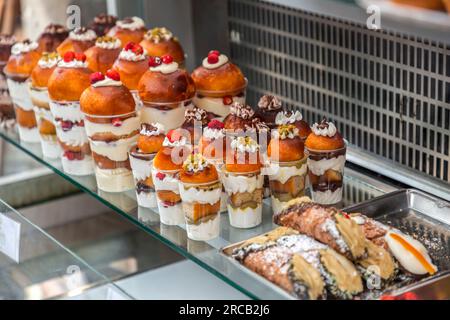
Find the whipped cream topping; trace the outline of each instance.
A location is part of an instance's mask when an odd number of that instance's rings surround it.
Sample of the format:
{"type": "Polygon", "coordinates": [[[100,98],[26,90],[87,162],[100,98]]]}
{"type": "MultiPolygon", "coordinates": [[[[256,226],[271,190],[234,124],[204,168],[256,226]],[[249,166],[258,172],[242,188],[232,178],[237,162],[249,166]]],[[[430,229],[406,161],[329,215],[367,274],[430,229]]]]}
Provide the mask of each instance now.
{"type": "Polygon", "coordinates": [[[206,160],[200,153],[195,153],[197,154],[193,154],[189,155],[183,164],[183,170],[187,172],[191,172],[195,173],[203,171],[203,170],[209,166],[209,164],[206,160]]]}
{"type": "Polygon", "coordinates": [[[146,56],[146,53],[144,49],[144,53],[140,54],[137,54],[130,50],[123,49],[120,53],[119,55],[119,59],[125,60],[127,61],[131,61],[135,62],[145,60],[146,56]]]}
{"type": "Polygon", "coordinates": [[[206,120],[207,122],[207,115],[206,111],[200,108],[194,106],[192,109],[186,109],[185,114],[185,123],[194,123],[194,121],[201,121],[203,124],[206,120]]]}
{"type": "Polygon", "coordinates": [[[144,28],[145,27],[145,23],[144,22],[141,18],[135,16],[133,17],[129,17],[122,20],[120,20],[116,22],[116,26],[122,29],[132,30],[132,31],[144,28]]]}
{"type": "Polygon", "coordinates": [[[30,52],[36,50],[38,47],[38,43],[34,41],[25,40],[25,41],[15,43],[12,47],[11,50],[11,54],[13,55],[17,55],[30,52]]]}
{"type": "Polygon", "coordinates": [[[50,24],[44,29],[43,34],[49,34],[51,35],[68,33],[68,31],[63,25],[57,24],[50,24]]]}
{"type": "Polygon", "coordinates": [[[218,68],[227,63],[228,63],[229,60],[227,56],[223,54],[220,54],[218,58],[218,62],[212,64],[208,62],[208,57],[204,58],[202,62],[202,66],[207,69],[214,69],[218,68]]]}
{"type": "Polygon", "coordinates": [[[38,62],[39,67],[43,69],[49,69],[54,67],[58,65],[58,63],[60,60],[61,59],[58,54],[54,53],[49,54],[45,53],[44,54],[38,62]]]}
{"type": "Polygon", "coordinates": [[[258,143],[250,137],[237,137],[232,140],[230,145],[233,150],[237,150],[237,152],[243,153],[247,152],[248,153],[254,153],[258,151],[259,147],[258,143]]]}
{"type": "Polygon", "coordinates": [[[91,29],[87,29],[83,27],[81,28],[77,28],[70,32],[69,37],[71,39],[77,41],[92,41],[96,39],[97,37],[96,32],[91,29]]]}
{"type": "Polygon", "coordinates": [[[104,13],[102,13],[94,17],[94,23],[97,24],[110,24],[115,23],[117,19],[115,16],[106,14],[104,13]]]}
{"type": "Polygon", "coordinates": [[[258,132],[267,131],[267,133],[270,129],[265,122],[261,121],[261,119],[259,118],[253,118],[250,125],[246,124],[245,125],[245,130],[258,132]]]}
{"type": "Polygon", "coordinates": [[[121,42],[118,38],[108,37],[104,36],[106,37],[101,37],[96,40],[95,46],[100,48],[105,49],[112,50],[117,49],[121,47],[121,42]]]}
{"type": "Polygon", "coordinates": [[[58,67],[67,68],[87,68],[87,64],[86,60],[85,62],[78,60],[74,59],[73,61],[67,62],[63,60],[60,60],[57,65],[58,67]]]}
{"type": "Polygon", "coordinates": [[[237,102],[235,102],[230,108],[230,113],[235,116],[244,119],[249,119],[254,116],[254,112],[252,108],[250,106],[237,102]]]}
{"type": "Polygon", "coordinates": [[[328,122],[324,119],[320,124],[316,123],[315,122],[311,128],[314,134],[318,136],[324,136],[333,137],[337,132],[337,130],[335,126],[332,122],[328,122]]]}
{"type": "Polygon", "coordinates": [[[293,139],[297,137],[299,137],[299,130],[293,125],[283,125],[278,128],[278,129],[273,131],[272,133],[272,137],[276,139],[282,139],[280,140],[289,139],[293,139]]]}
{"type": "Polygon", "coordinates": [[[275,121],[276,125],[281,125],[292,124],[298,121],[301,121],[303,118],[302,114],[298,111],[293,112],[291,111],[280,111],[276,116],[275,121]]]}
{"type": "Polygon", "coordinates": [[[173,35],[171,31],[164,27],[158,28],[158,27],[150,30],[146,33],[144,37],[145,39],[154,43],[158,43],[161,41],[168,41],[172,39],[173,35]]]}
{"type": "Polygon", "coordinates": [[[140,134],[142,135],[149,136],[157,136],[163,134],[165,129],[163,124],[158,123],[154,123],[148,124],[146,123],[142,123],[141,126],[140,134]]]}
{"type": "Polygon", "coordinates": [[[159,65],[155,67],[150,67],[150,71],[155,72],[160,72],[164,74],[169,74],[174,72],[178,70],[178,64],[177,62],[173,62],[168,64],[162,63],[159,65]]]}
{"type": "Polygon", "coordinates": [[[223,129],[218,129],[206,127],[204,129],[203,135],[205,139],[212,140],[222,139],[225,137],[223,129]]]}
{"type": "Polygon", "coordinates": [[[261,109],[269,111],[277,110],[282,108],[282,104],[278,97],[271,95],[265,95],[261,97],[258,103],[258,107],[261,109]]]}
{"type": "Polygon", "coordinates": [[[187,141],[186,137],[183,136],[178,140],[171,142],[167,136],[166,136],[163,142],[163,146],[165,147],[169,147],[173,148],[178,147],[182,147],[187,145],[187,141]]]}
{"type": "Polygon", "coordinates": [[[0,45],[13,45],[16,41],[15,37],[11,35],[0,34],[0,45]]]}
{"type": "Polygon", "coordinates": [[[106,78],[102,80],[94,83],[93,82],[92,87],[98,88],[96,87],[120,86],[122,86],[122,82],[120,81],[115,80],[108,77],[104,77],[106,78]]]}

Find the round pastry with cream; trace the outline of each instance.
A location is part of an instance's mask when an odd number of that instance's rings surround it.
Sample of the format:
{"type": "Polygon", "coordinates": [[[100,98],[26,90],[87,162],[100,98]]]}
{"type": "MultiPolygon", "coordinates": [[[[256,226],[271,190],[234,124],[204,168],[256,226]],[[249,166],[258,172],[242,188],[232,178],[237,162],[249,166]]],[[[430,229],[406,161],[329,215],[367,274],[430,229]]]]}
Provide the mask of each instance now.
{"type": "Polygon", "coordinates": [[[161,28],[158,27],[148,30],[140,44],[146,51],[149,56],[162,57],[160,56],[168,55],[172,56],[175,62],[176,62],[182,67],[184,66],[185,56],[183,49],[178,39],[167,29],[163,27],[161,28]]]}
{"type": "Polygon", "coordinates": [[[77,53],[82,53],[91,47],[95,45],[95,41],[97,37],[96,33],[92,29],[88,29],[84,27],[74,29],[70,32],[68,37],[58,46],[56,50],[61,57],[63,57],[65,53],[70,51],[77,53]]]}
{"type": "Polygon", "coordinates": [[[168,130],[179,127],[183,123],[185,110],[187,108],[192,107],[191,101],[195,93],[195,86],[192,79],[185,69],[180,69],[178,64],[169,54],[162,57],[149,57],[149,68],[144,74],[140,80],[138,86],[139,95],[143,103],[142,114],[142,120],[145,122],[157,122],[163,124],[168,130]]]}
{"type": "Polygon", "coordinates": [[[51,75],[48,81],[48,91],[50,102],[50,109],[53,116],[57,137],[63,152],[61,157],[63,169],[66,173],[79,176],[92,174],[94,170],[93,162],[90,148],[84,125],[84,117],[81,111],[79,100],[84,90],[89,87],[91,71],[87,68],[86,57],[83,53],[76,53],[69,51],[64,56],[51,75]]]}
{"type": "Polygon", "coordinates": [[[274,129],[277,125],[275,120],[278,113],[283,111],[282,104],[278,97],[271,95],[265,95],[260,98],[258,105],[257,113],[258,117],[262,119],[269,127],[270,129],[274,129]]]}
{"type": "Polygon", "coordinates": [[[227,56],[216,50],[211,50],[207,57],[203,59],[202,65],[193,71],[192,76],[196,86],[197,92],[194,101],[195,105],[203,109],[212,114],[212,118],[224,119],[230,112],[230,108],[234,102],[245,104],[245,96],[247,81],[242,72],[236,65],[230,62],[227,56]]]}
{"type": "Polygon", "coordinates": [[[96,167],[95,172],[98,188],[107,192],[120,192],[132,189],[135,186],[128,156],[129,148],[137,141],[140,124],[140,118],[136,111],[136,105],[131,93],[121,82],[119,73],[114,70],[108,70],[105,75],[99,72],[92,73],[90,77],[91,85],[82,94],[80,98],[80,106],[85,118],[85,126],[96,167]]]}
{"type": "Polygon", "coordinates": [[[58,24],[54,24],[52,23],[47,26],[39,37],[37,41],[39,45],[39,51],[43,53],[46,52],[52,52],[56,51],[57,47],[68,37],[69,33],[68,29],[62,25],[58,24]]]}
{"type": "Polygon", "coordinates": [[[118,57],[121,51],[121,43],[119,39],[106,36],[97,38],[95,45],[90,48],[85,52],[87,59],[86,59],[89,69],[94,72],[98,72],[105,73],[111,68],[118,57]]]}
{"type": "Polygon", "coordinates": [[[255,113],[253,109],[248,105],[238,102],[236,102],[231,105],[230,109],[230,113],[226,116],[223,122],[225,131],[230,135],[237,134],[241,131],[242,132],[249,128],[253,126],[252,122],[255,117],[255,113]]]}
{"type": "Polygon", "coordinates": [[[305,142],[305,146],[308,156],[307,162],[309,171],[309,178],[311,186],[312,197],[313,201],[322,204],[334,204],[342,201],[343,179],[343,174],[346,157],[346,144],[344,140],[333,123],[324,119],[319,123],[315,123],[312,127],[312,131],[308,136],[305,142]]]}
{"type": "Polygon", "coordinates": [[[11,98],[9,94],[6,78],[4,76],[3,70],[10,56],[11,52],[11,48],[15,42],[15,37],[10,35],[0,34],[0,127],[8,129],[14,127],[15,123],[15,119],[14,108],[11,98]]]}
{"type": "Polygon", "coordinates": [[[29,87],[31,99],[33,104],[40,137],[42,150],[44,157],[53,159],[60,158],[61,150],[57,141],[56,130],[50,109],[48,93],[48,81],[53,72],[56,68],[60,58],[58,54],[56,52],[52,53],[44,53],[38,63],[33,70],[30,77],[30,87],[29,87]]]}
{"type": "Polygon", "coordinates": [[[143,40],[146,29],[144,21],[140,18],[135,16],[133,17],[127,17],[122,20],[117,21],[115,26],[109,30],[107,34],[108,36],[118,38],[121,42],[123,46],[131,42],[138,44],[143,40]]]}
{"type": "Polygon", "coordinates": [[[304,154],[304,144],[300,137],[298,128],[292,125],[282,125],[272,132],[272,138],[268,146],[269,168],[268,172],[270,183],[272,206],[274,214],[280,212],[285,204],[291,200],[297,198],[304,196],[305,185],[305,181],[307,170],[306,158],[304,154]]]}
{"type": "Polygon", "coordinates": [[[7,79],[7,83],[10,95],[14,104],[15,113],[19,131],[20,140],[24,142],[40,142],[35,115],[33,109],[33,105],[30,97],[28,80],[34,68],[40,59],[41,55],[38,49],[38,43],[27,40],[15,43],[11,48],[11,54],[4,69],[4,73],[7,79]]]}
{"type": "Polygon", "coordinates": [[[278,112],[275,118],[275,122],[276,126],[286,125],[291,124],[295,125],[299,131],[299,135],[304,142],[311,132],[311,129],[308,123],[304,120],[302,115],[300,111],[296,110],[297,111],[282,111],[278,112]]]}
{"type": "Polygon", "coordinates": [[[138,205],[142,207],[151,208],[157,207],[156,196],[154,185],[151,174],[153,163],[153,159],[158,151],[161,149],[165,137],[164,128],[161,124],[157,123],[150,124],[142,123],[137,143],[131,147],[129,154],[130,162],[136,186],[136,194],[138,205]]]}
{"type": "Polygon", "coordinates": [[[233,138],[228,149],[224,167],[221,171],[221,178],[229,197],[227,207],[231,226],[239,228],[251,228],[259,225],[262,221],[262,210],[263,188],[264,177],[260,174],[262,166],[259,154],[259,146],[257,142],[250,137],[241,137],[233,138]]]}
{"type": "Polygon", "coordinates": [[[197,145],[202,135],[203,129],[208,124],[208,120],[206,111],[195,106],[191,109],[185,109],[185,119],[181,126],[181,128],[188,131],[190,136],[190,140],[192,145],[197,145]]]}
{"type": "Polygon", "coordinates": [[[180,181],[179,186],[183,209],[186,221],[186,227],[188,238],[193,240],[204,241],[210,240],[219,236],[220,230],[220,207],[222,187],[216,168],[203,157],[199,152],[191,155],[186,159],[180,172],[180,181]]]}
{"type": "Polygon", "coordinates": [[[182,169],[183,163],[192,151],[192,148],[189,143],[189,137],[186,136],[184,131],[179,129],[173,129],[168,132],[163,142],[162,148],[158,152],[154,158],[152,170],[152,178],[156,192],[157,202],[161,223],[168,225],[177,225],[185,223],[181,200],[179,186],[179,174],[182,169]]]}
{"type": "Polygon", "coordinates": [[[117,21],[117,17],[112,15],[110,15],[103,13],[101,13],[94,17],[94,18],[92,22],[90,23],[89,28],[95,31],[98,37],[101,37],[106,35],[109,31],[109,30],[115,26],[117,21]]]}

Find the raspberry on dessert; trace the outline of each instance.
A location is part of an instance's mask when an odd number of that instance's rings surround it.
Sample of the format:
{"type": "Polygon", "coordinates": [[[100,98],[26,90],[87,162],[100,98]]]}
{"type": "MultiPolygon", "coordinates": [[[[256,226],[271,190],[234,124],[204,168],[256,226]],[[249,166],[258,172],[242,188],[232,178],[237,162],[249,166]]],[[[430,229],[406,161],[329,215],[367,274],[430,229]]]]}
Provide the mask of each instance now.
{"type": "Polygon", "coordinates": [[[165,55],[161,57],[162,62],[165,64],[169,64],[173,62],[173,57],[170,55],[165,55]]]}
{"type": "Polygon", "coordinates": [[[70,121],[61,121],[61,127],[63,131],[68,131],[73,127],[73,123],[70,121]]]}
{"type": "Polygon", "coordinates": [[[215,54],[209,54],[207,58],[208,63],[211,64],[216,64],[219,60],[219,56],[215,54]]]}
{"type": "Polygon", "coordinates": [[[134,42],[130,42],[123,48],[127,51],[131,50],[135,47],[135,43],[134,42]]]}
{"type": "Polygon", "coordinates": [[[231,105],[233,103],[233,99],[232,96],[224,96],[223,99],[223,104],[226,105],[231,105]]]}
{"type": "Polygon", "coordinates": [[[210,55],[215,55],[220,56],[220,52],[217,50],[212,50],[208,53],[208,57],[210,55]]]}
{"type": "Polygon", "coordinates": [[[163,181],[166,175],[164,173],[160,172],[159,171],[156,175],[157,178],[162,181],[162,179],[163,181]]]}
{"type": "Polygon", "coordinates": [[[85,62],[87,57],[86,56],[84,53],[75,53],[75,56],[74,56],[76,60],[80,61],[85,62]]]}
{"type": "Polygon", "coordinates": [[[109,69],[108,71],[107,69],[106,76],[109,78],[116,81],[120,81],[120,75],[117,71],[113,69],[109,69]]]}
{"type": "Polygon", "coordinates": [[[221,121],[214,119],[208,123],[208,128],[212,129],[216,129],[220,130],[224,128],[224,124],[221,121]]]}
{"type": "Polygon", "coordinates": [[[114,127],[120,127],[123,123],[121,119],[119,118],[113,118],[111,122],[114,127]]]}
{"type": "Polygon", "coordinates": [[[158,57],[152,56],[150,57],[149,58],[149,66],[152,67],[156,67],[160,65],[161,63],[161,59],[158,57]]]}
{"type": "Polygon", "coordinates": [[[172,129],[167,133],[167,137],[170,142],[172,143],[176,141],[179,141],[182,137],[181,133],[177,130],[176,129],[172,129]]]}
{"type": "Polygon", "coordinates": [[[69,62],[73,61],[75,57],[75,53],[73,51],[69,51],[64,54],[63,59],[65,62],[69,62]]]}
{"type": "Polygon", "coordinates": [[[90,75],[90,80],[91,84],[93,84],[99,81],[101,81],[105,79],[105,76],[100,72],[95,72],[90,75]]]}
{"type": "Polygon", "coordinates": [[[137,55],[139,55],[143,54],[143,50],[142,46],[138,45],[140,44],[136,44],[132,47],[131,51],[137,55]]]}

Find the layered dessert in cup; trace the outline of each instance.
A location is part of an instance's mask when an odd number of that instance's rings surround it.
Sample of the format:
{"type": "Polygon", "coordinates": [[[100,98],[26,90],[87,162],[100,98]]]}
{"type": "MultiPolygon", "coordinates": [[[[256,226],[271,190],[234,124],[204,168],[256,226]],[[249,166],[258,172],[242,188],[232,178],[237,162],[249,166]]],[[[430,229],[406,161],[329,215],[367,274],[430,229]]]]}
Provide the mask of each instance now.
{"type": "Polygon", "coordinates": [[[146,51],[149,56],[153,56],[160,57],[166,55],[171,55],[175,61],[182,67],[184,66],[185,58],[185,54],[181,45],[178,39],[174,37],[171,31],[164,27],[158,28],[160,27],[148,30],[140,44],[146,51]]]}
{"type": "Polygon", "coordinates": [[[39,37],[37,41],[39,45],[39,51],[43,53],[46,52],[52,52],[56,51],[57,47],[67,38],[69,34],[69,30],[62,25],[58,24],[54,24],[52,23],[47,26],[39,37]]]}
{"type": "Polygon", "coordinates": [[[344,140],[333,123],[324,119],[319,123],[315,123],[312,127],[312,131],[305,142],[305,149],[308,157],[307,161],[311,191],[313,201],[322,204],[333,204],[338,203],[342,200],[343,182],[343,174],[346,158],[346,144],[344,140]]]}
{"type": "Polygon", "coordinates": [[[151,173],[152,171],[153,159],[162,146],[165,137],[163,125],[156,123],[150,124],[142,123],[138,139],[136,145],[132,145],[129,153],[130,163],[135,181],[137,202],[139,206],[149,208],[157,207],[156,196],[154,185],[151,173]]]}
{"type": "Polygon", "coordinates": [[[191,154],[184,162],[180,175],[180,181],[179,186],[183,209],[186,221],[186,227],[188,238],[193,240],[204,241],[210,240],[219,236],[220,230],[220,207],[222,187],[218,174],[213,164],[209,163],[200,153],[195,154],[191,154]]]}
{"type": "Polygon", "coordinates": [[[296,126],[299,131],[300,137],[304,142],[311,132],[311,129],[308,123],[303,119],[303,115],[300,111],[296,110],[297,111],[281,111],[276,115],[275,122],[277,126],[285,125],[289,125],[291,124],[296,126]]]}
{"type": "Polygon", "coordinates": [[[89,69],[94,72],[100,72],[104,74],[111,68],[118,57],[121,51],[121,43],[119,39],[106,36],[97,38],[94,46],[85,51],[86,59],[89,69]]]}
{"type": "Polygon", "coordinates": [[[281,102],[279,98],[275,96],[271,95],[263,95],[258,102],[257,114],[260,119],[267,124],[270,129],[274,129],[278,126],[276,122],[276,117],[279,113],[283,111],[283,107],[281,102]]]}
{"type": "Polygon", "coordinates": [[[0,128],[10,129],[14,127],[15,123],[15,119],[14,108],[13,103],[9,94],[8,87],[5,76],[3,70],[9,58],[11,53],[11,49],[16,40],[13,36],[2,34],[0,34],[0,128]]]}
{"type": "Polygon", "coordinates": [[[29,85],[28,80],[32,71],[40,59],[41,55],[38,49],[38,43],[27,40],[14,44],[11,49],[11,53],[3,73],[6,75],[8,88],[13,102],[19,133],[19,137],[22,142],[36,143],[40,142],[37,125],[29,90],[29,85]]]}
{"type": "Polygon", "coordinates": [[[152,178],[156,193],[157,201],[161,223],[168,225],[177,225],[185,223],[179,187],[179,174],[184,161],[188,157],[192,150],[189,144],[189,138],[183,135],[183,131],[177,129],[173,129],[168,132],[163,142],[163,146],[156,155],[153,161],[152,178]]]}
{"type": "Polygon", "coordinates": [[[88,139],[84,125],[84,116],[80,108],[79,100],[84,90],[90,86],[90,76],[91,72],[87,67],[86,58],[83,53],[76,53],[69,51],[63,57],[50,77],[48,83],[48,92],[50,100],[50,109],[53,116],[58,142],[62,150],[61,160],[63,170],[68,174],[80,176],[93,174],[94,170],[93,161],[88,139]]]}
{"type": "Polygon", "coordinates": [[[107,34],[108,36],[118,38],[121,42],[124,47],[128,43],[132,42],[137,44],[142,41],[146,32],[145,23],[141,18],[135,16],[133,17],[127,17],[122,20],[117,21],[115,26],[109,30],[107,34]]]}
{"type": "Polygon", "coordinates": [[[205,110],[198,108],[194,106],[192,109],[185,109],[185,119],[181,126],[181,128],[185,130],[189,133],[190,137],[190,141],[192,145],[197,145],[202,136],[203,128],[207,126],[208,122],[207,114],[205,110]]]}
{"type": "Polygon", "coordinates": [[[304,196],[305,184],[305,180],[307,173],[307,169],[306,158],[304,152],[304,145],[299,135],[299,130],[293,125],[282,125],[272,131],[272,138],[268,147],[269,167],[268,174],[270,182],[272,209],[274,214],[278,214],[290,200],[304,196]]]}
{"type": "Polygon", "coordinates": [[[52,159],[60,158],[61,153],[61,149],[58,143],[52,114],[50,108],[50,100],[48,94],[48,81],[53,72],[56,68],[60,58],[58,54],[55,52],[53,53],[44,53],[37,65],[33,70],[30,77],[30,85],[29,89],[31,98],[34,108],[41,144],[43,156],[52,159]]]}
{"type": "Polygon", "coordinates": [[[149,65],[148,57],[141,46],[132,42],[126,44],[120,53],[118,59],[114,63],[112,69],[116,70],[120,75],[122,83],[128,88],[133,95],[137,106],[139,110],[143,106],[138,92],[138,87],[139,81],[143,75],[148,69],[149,65]]]}
{"type": "Polygon", "coordinates": [[[230,108],[234,102],[245,104],[247,81],[242,72],[236,65],[231,62],[227,56],[216,50],[211,50],[207,57],[202,60],[202,65],[193,71],[192,75],[197,91],[194,100],[194,104],[210,113],[212,118],[216,118],[222,121],[230,112],[230,108]]]}
{"type": "Polygon", "coordinates": [[[178,128],[183,122],[186,108],[192,108],[192,99],[195,93],[195,86],[192,79],[185,69],[180,69],[178,64],[169,54],[162,57],[149,57],[149,68],[144,74],[140,80],[138,85],[139,95],[143,104],[141,117],[143,122],[150,123],[155,122],[163,124],[167,130],[178,128]]]}
{"type": "Polygon", "coordinates": [[[66,52],[84,53],[86,50],[95,45],[95,42],[97,37],[96,33],[92,29],[88,29],[84,27],[74,29],[70,32],[68,37],[58,46],[56,50],[62,58],[66,52]]]}
{"type": "Polygon", "coordinates": [[[259,154],[259,147],[256,141],[250,137],[244,137],[240,136],[233,139],[230,144],[230,151],[227,150],[226,163],[220,173],[222,182],[229,197],[227,204],[230,222],[230,225],[237,228],[252,228],[262,223],[262,211],[263,185],[264,179],[261,170],[262,166],[259,154]]]}
{"type": "Polygon", "coordinates": [[[111,29],[115,26],[117,21],[117,17],[113,15],[109,15],[104,13],[101,13],[94,17],[94,18],[92,22],[90,23],[89,28],[95,31],[98,37],[101,37],[106,35],[109,31],[111,29]]]}
{"type": "Polygon", "coordinates": [[[108,70],[104,76],[100,71],[90,75],[91,85],[82,94],[80,98],[80,104],[84,117],[85,128],[90,142],[90,146],[95,164],[95,174],[98,188],[103,191],[110,192],[121,192],[134,189],[134,181],[128,156],[129,148],[137,141],[140,125],[140,118],[136,110],[135,102],[130,92],[120,81],[120,75],[114,70],[108,70]]]}

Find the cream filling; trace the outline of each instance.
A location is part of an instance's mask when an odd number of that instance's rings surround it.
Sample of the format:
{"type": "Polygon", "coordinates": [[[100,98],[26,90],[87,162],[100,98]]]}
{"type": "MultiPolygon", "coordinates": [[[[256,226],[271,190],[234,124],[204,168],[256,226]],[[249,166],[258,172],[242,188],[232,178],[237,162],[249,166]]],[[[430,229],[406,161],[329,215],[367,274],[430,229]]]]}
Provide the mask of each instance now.
{"type": "Polygon", "coordinates": [[[81,146],[89,142],[88,138],[85,131],[85,128],[80,126],[73,126],[70,130],[66,131],[62,131],[61,125],[59,121],[58,120],[55,124],[56,129],[59,140],[68,145],[73,146],[81,146]]]}
{"type": "Polygon", "coordinates": [[[313,201],[320,204],[334,204],[339,203],[342,199],[342,194],[343,188],[339,188],[334,191],[328,190],[324,192],[322,191],[315,191],[311,190],[312,198],[313,201]]]}
{"type": "Polygon", "coordinates": [[[106,87],[111,86],[118,87],[123,85],[121,81],[117,81],[110,78],[109,77],[105,77],[105,79],[96,82],[92,84],[92,87],[96,87],[94,88],[101,87],[106,87]]]}
{"type": "Polygon", "coordinates": [[[181,102],[179,106],[173,109],[165,110],[160,110],[156,108],[150,107],[144,105],[141,111],[141,123],[158,123],[162,124],[167,131],[180,127],[184,120],[185,107],[181,102]]]}
{"type": "Polygon", "coordinates": [[[156,197],[156,193],[154,192],[143,192],[137,193],[136,191],[136,195],[137,201],[139,206],[146,208],[153,208],[157,207],[156,197]]]}
{"type": "Polygon", "coordinates": [[[134,131],[139,130],[140,124],[140,118],[137,116],[133,116],[135,117],[128,118],[123,121],[121,126],[115,126],[110,123],[98,123],[92,122],[85,118],[85,125],[86,131],[88,136],[91,137],[99,133],[111,133],[115,135],[115,136],[119,136],[128,135],[134,131]]]}
{"type": "Polygon", "coordinates": [[[129,159],[130,159],[130,163],[135,179],[139,181],[144,180],[151,176],[152,166],[152,160],[145,160],[137,158],[130,154],[129,159]]]}
{"type": "Polygon", "coordinates": [[[339,172],[343,172],[345,164],[346,159],[344,155],[337,156],[339,157],[328,159],[322,159],[318,161],[310,159],[309,157],[307,160],[308,168],[314,175],[319,176],[323,175],[326,171],[331,169],[332,170],[339,172]]]}
{"type": "Polygon", "coordinates": [[[187,234],[189,239],[200,241],[207,241],[215,238],[219,236],[220,232],[220,216],[218,213],[215,218],[209,219],[203,223],[195,224],[191,224],[187,223],[186,228],[187,234]]]}
{"type": "Polygon", "coordinates": [[[225,64],[229,61],[228,57],[226,55],[220,54],[218,57],[218,62],[212,64],[208,62],[208,57],[204,58],[202,62],[202,66],[207,69],[215,69],[220,67],[225,64]]]}
{"type": "Polygon", "coordinates": [[[53,117],[51,111],[47,109],[36,107],[34,107],[33,110],[35,114],[37,122],[39,123],[41,119],[44,119],[52,123],[54,122],[53,119],[53,117]]]}
{"type": "Polygon", "coordinates": [[[30,87],[29,89],[29,93],[32,100],[34,100],[38,101],[42,104],[49,104],[50,100],[48,94],[48,90],[45,88],[36,88],[30,87]]]}
{"type": "Polygon", "coordinates": [[[221,199],[221,188],[217,188],[212,190],[203,190],[194,186],[189,188],[185,188],[184,184],[180,182],[179,184],[180,194],[181,198],[183,202],[191,203],[195,202],[197,203],[214,205],[216,203],[221,199]]]}
{"type": "MultiPolygon", "coordinates": [[[[216,114],[221,117],[226,117],[230,112],[231,104],[226,106],[223,102],[223,98],[215,98],[203,96],[202,98],[195,96],[193,100],[195,105],[200,108],[206,110],[204,111],[210,112],[216,114]]],[[[244,96],[240,97],[236,96],[232,96],[232,101],[240,103],[245,104],[246,97],[244,96]]]]}
{"type": "Polygon", "coordinates": [[[164,74],[170,74],[178,70],[178,63],[176,62],[172,62],[172,63],[165,64],[167,63],[162,63],[156,67],[149,67],[150,71],[155,72],[160,72],[164,74]]]}
{"type": "Polygon", "coordinates": [[[277,214],[282,211],[284,207],[288,202],[283,202],[277,199],[276,197],[272,196],[271,197],[272,208],[273,214],[277,214]]]}
{"type": "Polygon", "coordinates": [[[157,175],[159,171],[155,168],[153,166],[152,171],[152,180],[154,184],[155,190],[166,190],[171,191],[177,194],[179,194],[180,193],[179,188],[179,180],[178,178],[168,174],[165,174],[164,180],[160,180],[156,175],[157,175]]]}
{"type": "Polygon", "coordinates": [[[129,138],[111,142],[97,141],[91,140],[90,142],[91,150],[96,153],[100,155],[104,156],[113,161],[126,161],[128,158],[128,151],[131,145],[137,141],[138,134],[129,138]]]}
{"type": "Polygon", "coordinates": [[[73,175],[81,176],[93,174],[94,172],[94,166],[93,161],[91,156],[88,156],[86,154],[82,160],[68,160],[67,158],[63,156],[61,157],[61,161],[64,172],[73,175]]]}
{"type": "Polygon", "coordinates": [[[21,82],[15,81],[11,79],[7,79],[7,83],[11,99],[17,105],[21,108],[26,111],[31,111],[33,108],[33,106],[29,92],[29,82],[27,81],[21,82]]]}
{"type": "Polygon", "coordinates": [[[173,206],[164,206],[164,205],[157,197],[158,212],[159,210],[160,219],[161,223],[165,224],[166,225],[176,225],[185,224],[185,219],[182,207],[181,202],[176,204],[173,206]]]}
{"type": "Polygon", "coordinates": [[[21,127],[23,126],[18,125],[19,137],[22,142],[37,143],[41,142],[40,141],[40,137],[39,132],[37,127],[31,128],[21,127]]]}
{"type": "Polygon", "coordinates": [[[263,188],[264,177],[260,174],[254,175],[250,177],[243,175],[234,175],[226,173],[222,177],[222,182],[226,191],[230,194],[243,193],[247,192],[252,193],[254,190],[263,188]]]}
{"type": "Polygon", "coordinates": [[[50,108],[54,118],[59,118],[65,121],[79,122],[84,119],[84,115],[81,111],[79,101],[68,102],[64,102],[64,104],[61,104],[56,101],[50,101],[50,108]]]}
{"type": "Polygon", "coordinates": [[[61,152],[62,152],[60,147],[56,140],[57,139],[50,139],[46,138],[49,136],[45,136],[41,135],[41,144],[43,156],[50,159],[56,159],[60,157],[61,152]]]}
{"type": "Polygon", "coordinates": [[[258,225],[262,222],[262,204],[259,204],[255,209],[248,207],[243,210],[239,208],[234,208],[230,205],[228,205],[228,210],[230,222],[231,226],[239,228],[250,228],[254,227],[258,225]]]}
{"type": "Polygon", "coordinates": [[[95,172],[97,183],[98,188],[104,191],[109,192],[120,192],[133,189],[134,185],[133,177],[131,171],[125,168],[109,169],[101,169],[96,166],[95,172]]]}
{"type": "Polygon", "coordinates": [[[298,176],[302,176],[306,175],[307,171],[307,164],[302,164],[299,169],[295,165],[289,166],[280,166],[279,164],[275,163],[271,163],[269,168],[270,172],[269,179],[273,181],[278,181],[283,184],[287,182],[291,177],[298,176]]]}

